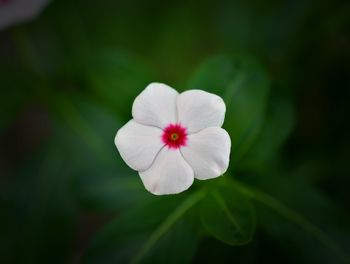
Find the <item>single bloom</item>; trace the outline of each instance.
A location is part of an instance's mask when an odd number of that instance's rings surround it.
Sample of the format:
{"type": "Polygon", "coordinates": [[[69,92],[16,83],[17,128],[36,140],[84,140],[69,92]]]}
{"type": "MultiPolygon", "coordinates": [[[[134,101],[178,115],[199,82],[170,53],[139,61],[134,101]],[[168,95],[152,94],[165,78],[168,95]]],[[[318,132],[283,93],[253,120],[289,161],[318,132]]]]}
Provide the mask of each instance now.
{"type": "Polygon", "coordinates": [[[46,5],[50,0],[0,0],[0,30],[10,26],[18,23],[27,21],[32,19],[36,17],[46,5]]]}
{"type": "Polygon", "coordinates": [[[138,172],[145,187],[148,191],[156,195],[173,194],[179,193],[189,188],[192,184],[195,178],[201,180],[211,179],[221,175],[228,169],[231,144],[230,136],[222,127],[224,121],[226,109],[225,103],[219,96],[200,90],[189,90],[180,94],[172,88],[162,83],[151,83],[134,100],[132,108],[132,119],[117,132],[115,139],[116,146],[121,156],[127,165],[138,172]]]}

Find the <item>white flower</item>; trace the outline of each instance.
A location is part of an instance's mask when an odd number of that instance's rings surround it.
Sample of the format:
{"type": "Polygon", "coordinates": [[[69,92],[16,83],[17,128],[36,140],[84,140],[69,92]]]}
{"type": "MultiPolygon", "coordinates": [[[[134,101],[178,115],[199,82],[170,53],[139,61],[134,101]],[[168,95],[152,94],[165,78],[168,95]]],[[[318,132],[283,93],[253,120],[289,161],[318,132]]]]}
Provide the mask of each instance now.
{"type": "Polygon", "coordinates": [[[138,171],[146,189],[156,195],[179,193],[189,188],[192,184],[195,178],[201,180],[211,179],[222,175],[228,168],[231,143],[228,133],[221,127],[224,121],[226,108],[224,102],[219,96],[200,90],[189,90],[180,94],[172,88],[164,84],[158,83],[150,83],[135,100],[132,107],[132,119],[117,132],[115,142],[121,156],[128,166],[138,171]]]}
{"type": "Polygon", "coordinates": [[[21,22],[27,21],[37,16],[49,1],[50,0],[0,0],[0,30],[14,24],[21,22]]]}

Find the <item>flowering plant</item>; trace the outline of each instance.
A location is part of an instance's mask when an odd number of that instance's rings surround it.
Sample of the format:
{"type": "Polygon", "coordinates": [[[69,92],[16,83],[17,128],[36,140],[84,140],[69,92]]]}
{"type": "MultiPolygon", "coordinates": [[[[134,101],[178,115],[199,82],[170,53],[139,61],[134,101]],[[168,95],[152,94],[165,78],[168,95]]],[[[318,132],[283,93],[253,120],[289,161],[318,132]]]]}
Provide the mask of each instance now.
{"type": "Polygon", "coordinates": [[[135,99],[132,110],[133,119],[119,130],[115,138],[115,143],[124,161],[132,168],[138,171],[147,190],[154,194],[172,194],[182,192],[192,185],[194,177],[201,180],[211,179],[221,175],[228,169],[231,140],[227,132],[221,128],[224,121],[225,111],[225,104],[220,97],[200,90],[191,90],[178,94],[175,90],[164,84],[152,83],[135,99]]]}

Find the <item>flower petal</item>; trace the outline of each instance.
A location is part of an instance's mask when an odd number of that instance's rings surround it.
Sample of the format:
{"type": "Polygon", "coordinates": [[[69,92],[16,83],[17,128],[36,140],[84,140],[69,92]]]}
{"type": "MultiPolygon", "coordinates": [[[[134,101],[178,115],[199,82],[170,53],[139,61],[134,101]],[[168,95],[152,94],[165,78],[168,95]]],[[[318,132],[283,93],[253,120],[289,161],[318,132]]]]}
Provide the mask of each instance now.
{"type": "Polygon", "coordinates": [[[115,144],[120,153],[121,156],[128,166],[137,171],[142,171],[148,169],[151,165],[155,157],[160,150],[164,145],[161,140],[162,130],[158,128],[139,124],[133,120],[131,120],[121,128],[118,131],[115,138],[115,144]]]}
{"type": "Polygon", "coordinates": [[[220,176],[227,170],[229,163],[230,150],[231,146],[231,141],[229,135],[224,129],[217,127],[210,127],[199,132],[188,136],[188,144],[180,150],[184,158],[193,169],[194,170],[195,178],[202,180],[213,178],[220,176]]]}
{"type": "Polygon", "coordinates": [[[147,170],[143,172],[139,172],[141,178],[146,189],[150,192],[157,195],[170,194],[174,194],[179,193],[187,189],[192,185],[194,178],[194,173],[192,169],[184,159],[181,154],[179,150],[172,150],[167,148],[163,148],[159,153],[151,167],[147,170]]]}
{"type": "Polygon", "coordinates": [[[177,119],[177,108],[176,103],[178,92],[172,88],[164,84],[158,83],[150,83],[140,95],[138,95],[134,101],[132,108],[132,114],[135,120],[139,123],[146,125],[155,126],[163,129],[167,125],[170,123],[176,123],[177,119]]]}
{"type": "Polygon", "coordinates": [[[179,95],[177,100],[178,112],[178,122],[187,127],[189,133],[195,133],[205,128],[215,126],[221,127],[224,121],[226,108],[225,104],[221,97],[201,90],[191,90],[183,92],[179,95]]]}

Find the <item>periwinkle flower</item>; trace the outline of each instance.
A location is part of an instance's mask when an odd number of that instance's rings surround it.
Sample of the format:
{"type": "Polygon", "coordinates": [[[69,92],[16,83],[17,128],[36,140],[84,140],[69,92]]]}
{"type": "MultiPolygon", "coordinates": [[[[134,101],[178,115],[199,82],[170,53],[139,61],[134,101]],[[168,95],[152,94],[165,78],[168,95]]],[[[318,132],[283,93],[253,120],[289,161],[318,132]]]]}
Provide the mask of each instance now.
{"type": "Polygon", "coordinates": [[[219,96],[200,90],[189,90],[180,94],[172,88],[164,84],[158,83],[151,83],[135,99],[132,108],[132,119],[117,132],[115,142],[121,156],[127,165],[138,172],[146,189],[150,192],[157,195],[180,193],[191,186],[195,178],[201,180],[211,179],[222,175],[228,168],[231,143],[228,133],[221,127],[224,121],[226,108],[224,102],[219,96]]]}

